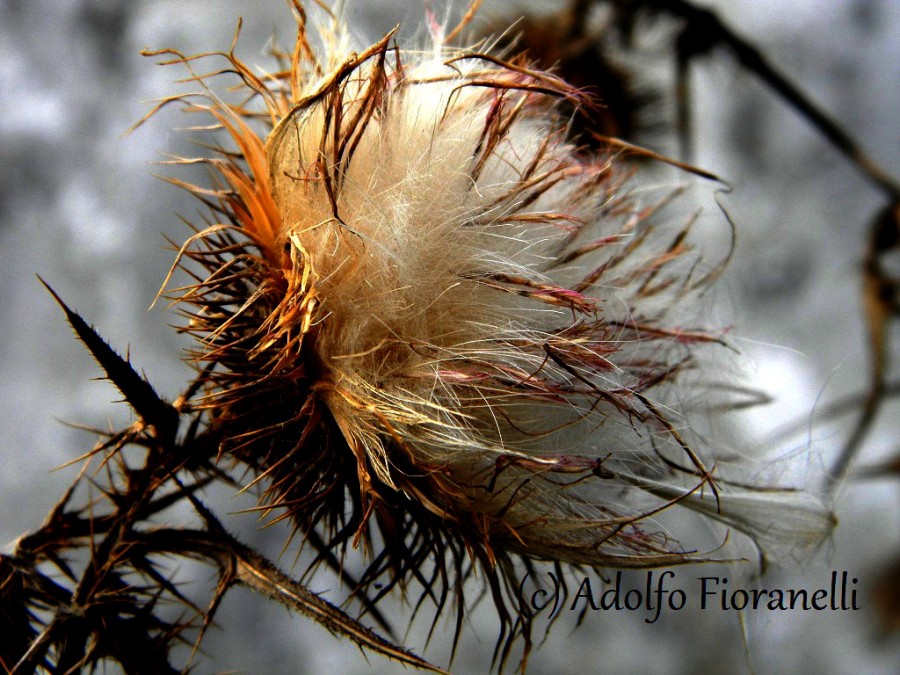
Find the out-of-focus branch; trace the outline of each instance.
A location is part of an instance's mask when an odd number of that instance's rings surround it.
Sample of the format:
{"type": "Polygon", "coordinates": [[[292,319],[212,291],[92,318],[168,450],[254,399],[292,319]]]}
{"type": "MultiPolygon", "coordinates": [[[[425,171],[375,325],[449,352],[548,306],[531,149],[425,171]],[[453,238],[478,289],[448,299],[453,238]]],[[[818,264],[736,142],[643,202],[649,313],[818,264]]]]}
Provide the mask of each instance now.
{"type": "MultiPolygon", "coordinates": [[[[623,19],[624,25],[633,26],[637,13],[664,14],[683,20],[684,25],[677,41],[679,78],[686,79],[687,65],[691,58],[707,53],[719,45],[727,48],[741,65],[764,81],[772,90],[811,124],[838,150],[843,154],[893,201],[900,200],[900,183],[868,155],[857,140],[774,66],[758,48],[735,31],[710,10],[696,6],[687,0],[604,0],[610,2],[623,19]]],[[[689,120],[682,120],[681,124],[684,130],[690,130],[689,120]]],[[[681,115],[687,115],[687,107],[681,106],[681,115]]]]}
{"type": "Polygon", "coordinates": [[[886,374],[889,354],[887,338],[890,319],[898,313],[898,301],[900,294],[898,280],[891,278],[882,265],[882,256],[900,246],[900,200],[884,209],[875,219],[864,264],[864,288],[863,293],[871,363],[870,388],[862,407],[862,414],[851,435],[831,469],[829,476],[831,488],[835,489],[847,473],[854,458],[870,430],[885,399],[887,391],[886,374]]]}

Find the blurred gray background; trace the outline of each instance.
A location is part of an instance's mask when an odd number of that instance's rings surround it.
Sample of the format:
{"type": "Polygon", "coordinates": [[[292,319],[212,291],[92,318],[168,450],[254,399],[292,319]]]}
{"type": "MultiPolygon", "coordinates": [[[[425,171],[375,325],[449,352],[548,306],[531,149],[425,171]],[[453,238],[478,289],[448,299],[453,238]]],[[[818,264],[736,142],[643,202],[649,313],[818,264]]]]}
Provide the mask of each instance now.
{"type": "MultiPolygon", "coordinates": [[[[138,55],[141,47],[176,47],[187,53],[228,48],[239,15],[245,18],[239,53],[248,63],[265,63],[265,48],[274,31],[287,44],[295,30],[286,3],[274,0],[0,0],[0,365],[0,545],[37,526],[73,478],[76,468],[51,470],[89,449],[92,437],[62,422],[115,427],[131,419],[110,385],[95,380],[98,370],[34,275],[40,274],[114,345],[130,355],[160,391],[174,398],[191,373],[178,359],[185,342],[167,325],[176,319],[161,306],[147,311],[173,258],[162,235],[181,242],[186,231],[175,214],[196,217],[196,202],[151,174],[177,175],[172,169],[152,166],[165,153],[192,155],[188,135],[172,130],[186,122],[173,107],[128,136],[126,132],[183,73],[138,55]]],[[[738,249],[724,282],[736,325],[731,337],[751,361],[751,383],[777,396],[777,403],[752,412],[745,420],[745,434],[762,447],[782,425],[800,420],[800,433],[770,442],[775,452],[810,451],[811,472],[829,464],[857,416],[852,409],[828,421],[811,417],[812,410],[840,397],[864,391],[868,370],[859,270],[870,224],[884,198],[796,115],[728,57],[718,54],[699,62],[693,77],[696,161],[736,186],[725,202],[738,230],[738,249]]],[[[693,673],[707,666],[717,672],[804,673],[900,673],[900,641],[880,624],[873,593],[885,565],[900,552],[900,514],[896,479],[847,484],[838,498],[839,528],[818,562],[805,570],[774,570],[771,585],[813,588],[828,584],[831,570],[846,570],[859,579],[861,611],[748,614],[746,649],[735,612],[682,613],[647,626],[642,613],[588,614],[579,631],[560,624],[530,661],[531,673],[693,673]]],[[[771,60],[862,141],[875,160],[900,177],[900,2],[893,0],[700,1],[761,47],[771,60]]],[[[365,657],[350,642],[334,640],[323,628],[236,591],[209,638],[196,673],[393,672],[399,669],[377,656],[365,657]]],[[[349,1],[347,10],[360,35],[368,39],[402,21],[406,35],[422,34],[423,3],[349,1]]],[[[477,612],[453,668],[458,673],[486,671],[495,629],[489,612],[477,612]]],[[[863,450],[859,462],[872,464],[900,451],[897,406],[888,404],[863,450]]],[[[252,515],[228,523],[260,546],[277,554],[284,531],[256,532],[252,515]]],[[[446,665],[445,637],[453,627],[443,622],[426,656],[446,665]]],[[[486,0],[482,15],[515,18],[506,3],[486,0]]],[[[405,643],[421,653],[424,633],[416,627],[405,643]]],[[[656,149],[677,151],[671,135],[656,135],[656,149]]],[[[253,504],[222,496],[223,512],[253,504]]],[[[183,568],[179,575],[209,579],[207,571],[183,568]]]]}

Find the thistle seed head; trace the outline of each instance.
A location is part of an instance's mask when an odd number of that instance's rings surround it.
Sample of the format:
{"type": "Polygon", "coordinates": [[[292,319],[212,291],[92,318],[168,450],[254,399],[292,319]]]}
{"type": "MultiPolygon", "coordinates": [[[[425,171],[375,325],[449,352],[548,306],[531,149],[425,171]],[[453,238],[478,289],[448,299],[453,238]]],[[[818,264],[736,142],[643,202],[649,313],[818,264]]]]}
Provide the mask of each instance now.
{"type": "MultiPolygon", "coordinates": [[[[198,338],[191,357],[203,374],[204,387],[192,404],[202,410],[221,459],[248,466],[264,490],[263,507],[278,519],[288,519],[323,563],[334,566],[355,547],[363,546],[366,571],[350,585],[363,603],[375,603],[394,587],[418,582],[440,611],[449,595],[462,605],[464,579],[479,569],[509,636],[529,638],[529,618],[514,618],[517,559],[591,566],[644,567],[684,563],[708,557],[676,542],[654,519],[669,508],[686,510],[744,533],[767,551],[793,551],[817,543],[831,525],[831,515],[814,497],[731,482],[719,476],[714,449],[699,446],[688,428],[685,400],[715,395],[707,364],[724,350],[721,330],[697,327],[699,295],[716,279],[718,268],[706,269],[689,244],[689,226],[670,229],[655,214],[663,201],[644,203],[630,191],[631,171],[615,153],[589,154],[568,142],[559,102],[588,108],[591,99],[550,73],[533,70],[523,57],[503,62],[487,49],[458,50],[440,42],[423,52],[401,50],[392,33],[360,52],[351,52],[341,23],[324,31],[324,55],[313,53],[302,8],[295,3],[298,29],[293,50],[279,54],[277,71],[259,75],[230,53],[204,56],[224,58],[246,96],[239,105],[225,103],[211,91],[210,75],[193,75],[203,88],[201,101],[184,97],[189,113],[210,117],[231,142],[205,161],[213,175],[213,187],[186,185],[210,207],[211,219],[184,244],[177,262],[196,282],[171,291],[189,320],[183,329],[198,338]]],[[[192,71],[196,58],[166,51],[192,71]]]]}

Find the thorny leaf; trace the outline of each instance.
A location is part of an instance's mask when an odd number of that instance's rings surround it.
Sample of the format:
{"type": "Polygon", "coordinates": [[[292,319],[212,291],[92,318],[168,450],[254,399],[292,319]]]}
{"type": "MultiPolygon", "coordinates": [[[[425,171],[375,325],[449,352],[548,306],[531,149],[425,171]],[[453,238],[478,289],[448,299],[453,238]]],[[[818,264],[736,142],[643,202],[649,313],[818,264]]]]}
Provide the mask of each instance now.
{"type": "Polygon", "coordinates": [[[159,396],[145,378],[137,373],[128,360],[121,357],[110,346],[81,316],[69,308],[60,297],[39,275],[38,278],[62,309],[75,332],[104,370],[108,378],[120,391],[138,415],[149,425],[155,427],[160,438],[169,443],[173,440],[178,426],[179,412],[159,396]]]}

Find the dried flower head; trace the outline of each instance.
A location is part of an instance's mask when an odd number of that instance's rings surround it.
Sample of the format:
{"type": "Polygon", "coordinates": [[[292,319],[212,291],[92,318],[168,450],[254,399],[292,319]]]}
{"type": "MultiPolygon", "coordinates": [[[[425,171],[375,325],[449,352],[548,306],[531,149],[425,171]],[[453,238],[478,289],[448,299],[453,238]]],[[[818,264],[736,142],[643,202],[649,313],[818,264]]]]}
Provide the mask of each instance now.
{"type": "Polygon", "coordinates": [[[498,644],[501,664],[517,636],[530,645],[530,616],[516,604],[517,560],[634,568],[678,564],[709,557],[681,545],[655,518],[672,507],[737,528],[766,550],[794,551],[816,543],[832,524],[826,508],[800,493],[755,488],[719,478],[715,454],[687,432],[687,400],[719,395],[705,365],[722,346],[721,332],[694,328],[699,296],[715,278],[688,246],[689,226],[668,230],[655,216],[664,199],[646,205],[628,191],[630,172],[613,153],[589,157],[566,140],[567,121],[557,104],[591,106],[587,97],[552,74],[533,70],[522,56],[506,63],[484,49],[454,50],[436,27],[432,50],[401,51],[392,34],[355,53],[339,20],[323,32],[324,52],[317,56],[307,38],[305,12],[297,3],[298,37],[275,73],[256,74],[230,52],[221,54],[245,95],[238,104],[226,103],[209,88],[210,75],[194,74],[195,58],[169,51],[203,88],[199,98],[179,96],[191,114],[208,116],[231,140],[205,161],[215,179],[212,188],[183,184],[209,206],[212,218],[183,245],[177,264],[196,281],[170,292],[187,316],[203,387],[189,405],[205,414],[206,438],[217,440],[219,458],[249,467],[264,490],[262,507],[277,519],[288,519],[322,563],[340,571],[345,556],[360,546],[366,562],[360,577],[348,580],[354,595],[370,609],[393,588],[419,584],[439,612],[451,598],[462,621],[464,581],[477,572],[494,601],[503,626],[498,644]]]}

